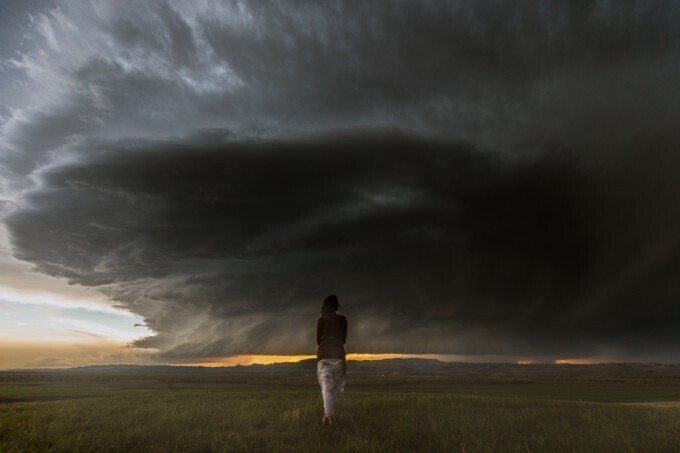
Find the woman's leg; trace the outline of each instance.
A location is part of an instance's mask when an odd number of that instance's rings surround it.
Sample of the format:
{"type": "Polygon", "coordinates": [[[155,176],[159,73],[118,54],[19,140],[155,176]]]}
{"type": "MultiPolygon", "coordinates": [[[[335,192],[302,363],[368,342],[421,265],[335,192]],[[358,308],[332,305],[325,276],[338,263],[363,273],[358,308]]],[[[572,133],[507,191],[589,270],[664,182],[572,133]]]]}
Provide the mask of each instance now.
{"type": "Polygon", "coordinates": [[[321,390],[323,400],[324,408],[324,414],[322,422],[325,425],[329,424],[328,411],[327,411],[331,404],[330,400],[329,385],[329,376],[327,368],[327,364],[323,360],[318,362],[317,367],[317,374],[318,380],[321,390]]]}
{"type": "Polygon", "coordinates": [[[323,424],[334,424],[334,414],[336,398],[339,392],[343,390],[345,379],[345,363],[332,363],[322,360],[317,367],[318,380],[321,388],[324,407],[324,413],[323,424]]]}
{"type": "Polygon", "coordinates": [[[326,418],[326,424],[331,425],[335,425],[334,414],[335,416],[335,405],[338,393],[339,393],[339,388],[336,382],[332,381],[326,381],[324,386],[325,390],[322,392],[324,401],[324,405],[326,418]]]}
{"type": "Polygon", "coordinates": [[[324,405],[324,410],[326,415],[331,417],[335,415],[334,414],[336,394],[334,391],[332,383],[324,379],[322,386],[322,394],[324,405]]]}

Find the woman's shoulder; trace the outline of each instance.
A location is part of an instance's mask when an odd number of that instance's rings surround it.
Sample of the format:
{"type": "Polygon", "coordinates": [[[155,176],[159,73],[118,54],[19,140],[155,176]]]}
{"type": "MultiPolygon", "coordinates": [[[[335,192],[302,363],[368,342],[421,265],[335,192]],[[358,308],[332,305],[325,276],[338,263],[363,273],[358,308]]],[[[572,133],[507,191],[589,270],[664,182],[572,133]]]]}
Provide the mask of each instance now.
{"type": "Polygon", "coordinates": [[[322,315],[319,319],[318,317],[318,322],[322,322],[324,320],[334,319],[338,320],[342,320],[346,321],[346,317],[337,313],[333,312],[328,314],[322,315]]]}

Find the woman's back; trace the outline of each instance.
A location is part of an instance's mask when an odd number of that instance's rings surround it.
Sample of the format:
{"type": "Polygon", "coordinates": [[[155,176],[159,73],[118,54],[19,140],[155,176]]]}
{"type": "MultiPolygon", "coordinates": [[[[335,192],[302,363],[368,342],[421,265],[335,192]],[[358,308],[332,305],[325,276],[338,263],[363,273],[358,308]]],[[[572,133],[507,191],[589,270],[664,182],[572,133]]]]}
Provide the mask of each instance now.
{"type": "Polygon", "coordinates": [[[323,315],[319,318],[317,324],[317,345],[319,346],[317,352],[317,360],[329,358],[345,359],[345,354],[344,345],[346,341],[347,333],[347,321],[345,317],[334,312],[323,315]]]}

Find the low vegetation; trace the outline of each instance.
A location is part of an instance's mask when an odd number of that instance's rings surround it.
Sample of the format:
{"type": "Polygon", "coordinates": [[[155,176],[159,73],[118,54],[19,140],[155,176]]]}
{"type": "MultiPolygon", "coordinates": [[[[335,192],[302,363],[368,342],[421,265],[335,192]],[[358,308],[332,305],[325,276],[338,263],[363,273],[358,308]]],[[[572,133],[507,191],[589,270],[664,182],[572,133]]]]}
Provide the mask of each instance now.
{"type": "Polygon", "coordinates": [[[186,369],[185,380],[147,373],[142,380],[136,375],[107,374],[93,369],[90,380],[55,379],[29,382],[17,375],[0,383],[0,452],[210,452],[233,451],[438,451],[483,452],[491,451],[600,452],[680,452],[680,388],[672,372],[664,371],[646,380],[636,375],[628,386],[616,380],[622,373],[599,373],[599,379],[588,378],[583,385],[554,371],[540,378],[527,372],[523,380],[516,373],[508,378],[492,373],[476,382],[461,380],[452,373],[391,374],[351,373],[346,390],[338,402],[336,427],[321,426],[322,404],[313,373],[271,373],[263,369],[256,372],[230,374],[223,373],[218,383],[211,377],[202,381],[186,369]]]}

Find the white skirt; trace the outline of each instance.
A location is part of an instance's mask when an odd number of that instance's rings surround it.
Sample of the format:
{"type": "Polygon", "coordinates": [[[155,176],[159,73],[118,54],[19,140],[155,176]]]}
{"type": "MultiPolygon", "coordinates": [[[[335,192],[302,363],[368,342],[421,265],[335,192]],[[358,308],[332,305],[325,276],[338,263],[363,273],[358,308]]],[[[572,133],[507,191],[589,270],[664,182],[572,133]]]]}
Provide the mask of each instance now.
{"type": "Polygon", "coordinates": [[[324,409],[326,414],[334,416],[335,402],[338,393],[344,391],[346,376],[346,369],[343,359],[321,359],[317,365],[317,376],[321,389],[324,402],[324,409]]]}
{"type": "Polygon", "coordinates": [[[325,386],[336,388],[340,391],[344,391],[346,376],[346,370],[342,359],[328,358],[330,359],[321,359],[317,365],[317,375],[319,383],[322,388],[325,386]]]}

